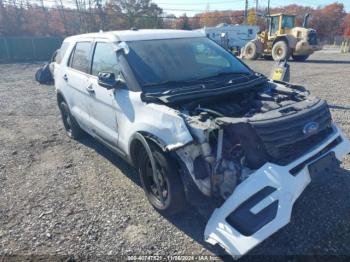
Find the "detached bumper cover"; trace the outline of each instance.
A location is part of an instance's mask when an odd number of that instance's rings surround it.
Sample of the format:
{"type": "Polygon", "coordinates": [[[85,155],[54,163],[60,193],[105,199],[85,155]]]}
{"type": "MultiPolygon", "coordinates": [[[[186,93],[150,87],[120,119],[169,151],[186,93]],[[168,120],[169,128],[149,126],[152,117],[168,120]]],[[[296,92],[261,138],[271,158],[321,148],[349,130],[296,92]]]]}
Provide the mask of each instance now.
{"type": "Polygon", "coordinates": [[[251,175],[247,179],[237,186],[234,192],[225,202],[222,206],[214,211],[207,224],[205,230],[205,240],[211,244],[219,244],[230,254],[235,257],[242,256],[261,242],[284,226],[290,221],[292,210],[294,203],[311,180],[308,169],[308,165],[315,162],[323,156],[330,152],[334,152],[335,157],[340,160],[350,152],[350,142],[334,124],[334,132],[321,144],[300,158],[286,166],[279,166],[271,163],[267,163],[251,175]],[[328,150],[328,146],[336,140],[340,142],[328,150]],[[290,171],[296,169],[301,170],[292,175],[290,171]]]}

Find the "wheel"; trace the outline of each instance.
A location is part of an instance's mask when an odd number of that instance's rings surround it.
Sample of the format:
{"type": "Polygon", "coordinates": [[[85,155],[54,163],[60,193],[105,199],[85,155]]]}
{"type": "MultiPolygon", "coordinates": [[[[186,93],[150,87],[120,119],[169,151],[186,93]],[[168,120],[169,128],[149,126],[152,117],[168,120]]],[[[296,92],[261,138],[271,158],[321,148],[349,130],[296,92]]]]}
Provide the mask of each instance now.
{"type": "Polygon", "coordinates": [[[184,187],[182,181],[175,165],[168,156],[152,143],[150,146],[155,163],[156,169],[156,180],[154,177],[151,161],[145,149],[140,150],[138,160],[138,169],[144,191],[149,201],[157,211],[165,215],[172,215],[181,212],[185,206],[185,198],[184,187]]]}
{"type": "Polygon", "coordinates": [[[244,57],[249,60],[256,60],[258,57],[257,47],[255,43],[253,42],[248,42],[245,47],[244,50],[244,57]]]}
{"type": "Polygon", "coordinates": [[[292,54],[293,60],[297,61],[302,62],[306,60],[308,60],[306,59],[310,56],[308,55],[293,55],[292,54]]]}
{"type": "Polygon", "coordinates": [[[273,45],[272,52],[272,56],[273,60],[278,61],[284,60],[288,60],[291,54],[291,50],[290,49],[285,41],[278,41],[273,45]]]}
{"type": "Polygon", "coordinates": [[[70,138],[77,139],[81,137],[84,133],[84,132],[80,127],[74,118],[71,114],[68,105],[65,103],[67,102],[62,101],[60,104],[59,108],[61,112],[62,120],[67,134],[70,138]]]}

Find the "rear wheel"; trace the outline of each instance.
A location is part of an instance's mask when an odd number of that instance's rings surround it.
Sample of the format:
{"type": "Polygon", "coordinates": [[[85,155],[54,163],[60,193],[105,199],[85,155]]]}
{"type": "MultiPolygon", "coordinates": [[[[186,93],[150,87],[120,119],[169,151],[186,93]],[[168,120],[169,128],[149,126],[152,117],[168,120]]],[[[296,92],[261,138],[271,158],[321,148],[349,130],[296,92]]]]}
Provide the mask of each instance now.
{"type": "Polygon", "coordinates": [[[140,151],[138,159],[138,169],[144,191],[149,201],[157,211],[166,215],[170,215],[181,212],[185,206],[185,200],[184,187],[181,179],[176,167],[169,157],[156,146],[150,143],[150,146],[155,163],[155,175],[154,177],[151,161],[145,149],[143,147],[140,151]]]}
{"type": "Polygon", "coordinates": [[[278,61],[284,60],[288,60],[291,54],[291,50],[290,49],[285,41],[278,41],[273,45],[272,52],[272,56],[273,60],[278,61]]]}
{"type": "Polygon", "coordinates": [[[77,139],[81,137],[84,133],[84,131],[80,128],[78,124],[74,118],[71,114],[68,106],[65,101],[62,101],[59,106],[59,108],[61,112],[62,120],[67,134],[70,138],[77,139]]]}
{"type": "Polygon", "coordinates": [[[255,43],[253,42],[248,42],[245,47],[244,50],[244,57],[249,60],[256,60],[258,57],[257,47],[255,43]]]}
{"type": "Polygon", "coordinates": [[[309,55],[292,55],[293,59],[293,60],[297,61],[302,62],[308,59],[309,55]]]}

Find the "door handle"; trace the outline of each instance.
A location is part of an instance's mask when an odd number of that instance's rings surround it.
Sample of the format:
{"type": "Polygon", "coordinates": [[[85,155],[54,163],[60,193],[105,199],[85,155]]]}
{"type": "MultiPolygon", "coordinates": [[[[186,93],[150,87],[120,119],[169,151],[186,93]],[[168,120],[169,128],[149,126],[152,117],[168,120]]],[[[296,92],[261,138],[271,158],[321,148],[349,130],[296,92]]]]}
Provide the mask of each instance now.
{"type": "Polygon", "coordinates": [[[66,81],[68,81],[68,78],[66,74],[63,76],[64,81],[68,82],[66,81]]]}

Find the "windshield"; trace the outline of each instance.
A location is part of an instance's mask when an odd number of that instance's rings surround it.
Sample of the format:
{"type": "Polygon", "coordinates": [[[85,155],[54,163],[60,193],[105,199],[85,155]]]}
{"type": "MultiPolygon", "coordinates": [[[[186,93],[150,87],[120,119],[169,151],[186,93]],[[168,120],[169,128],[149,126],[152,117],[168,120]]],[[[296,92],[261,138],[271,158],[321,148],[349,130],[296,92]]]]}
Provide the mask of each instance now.
{"type": "Polygon", "coordinates": [[[127,43],[131,51],[125,56],[141,86],[145,87],[150,86],[159,85],[172,82],[178,83],[211,78],[227,74],[251,74],[250,70],[236,58],[214,42],[204,37],[202,38],[166,39],[162,40],[132,41],[127,43]]]}

